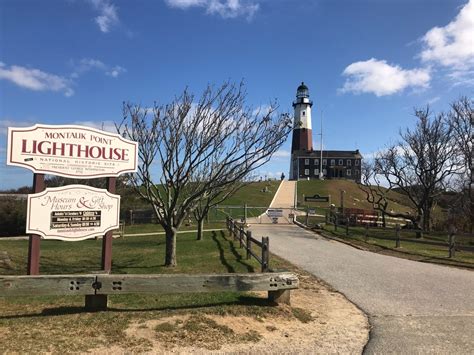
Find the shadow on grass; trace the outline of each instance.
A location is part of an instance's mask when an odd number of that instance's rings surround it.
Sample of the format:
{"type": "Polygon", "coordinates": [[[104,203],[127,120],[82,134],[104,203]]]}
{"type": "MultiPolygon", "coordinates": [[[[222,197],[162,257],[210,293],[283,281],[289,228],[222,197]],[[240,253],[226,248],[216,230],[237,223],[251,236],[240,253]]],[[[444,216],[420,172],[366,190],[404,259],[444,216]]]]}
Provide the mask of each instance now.
{"type": "MultiPolygon", "coordinates": [[[[252,306],[273,308],[276,304],[265,298],[246,296],[243,295],[238,297],[238,301],[228,302],[230,301],[216,302],[212,302],[200,304],[194,304],[175,306],[152,307],[146,308],[108,307],[106,311],[110,312],[127,313],[140,312],[163,311],[173,311],[186,310],[203,309],[222,306],[252,306]]],[[[2,316],[0,316],[0,320],[38,318],[52,316],[58,316],[88,313],[98,313],[92,311],[86,310],[85,307],[73,306],[62,306],[58,307],[46,308],[38,313],[30,313],[2,316]]]]}
{"type": "Polygon", "coordinates": [[[219,257],[222,264],[222,265],[226,267],[228,273],[235,273],[235,270],[233,266],[229,264],[229,263],[225,257],[225,254],[224,249],[221,243],[217,237],[217,234],[214,230],[212,233],[212,239],[216,244],[219,251],[219,257]]]}
{"type": "MultiPolygon", "coordinates": [[[[228,240],[229,246],[229,247],[231,251],[235,257],[238,263],[239,263],[245,267],[246,267],[247,271],[250,272],[254,272],[254,267],[251,265],[242,260],[242,256],[237,251],[234,244],[231,240],[228,240]]],[[[221,235],[222,238],[225,239],[225,236],[223,231],[220,231],[221,235]]]]}

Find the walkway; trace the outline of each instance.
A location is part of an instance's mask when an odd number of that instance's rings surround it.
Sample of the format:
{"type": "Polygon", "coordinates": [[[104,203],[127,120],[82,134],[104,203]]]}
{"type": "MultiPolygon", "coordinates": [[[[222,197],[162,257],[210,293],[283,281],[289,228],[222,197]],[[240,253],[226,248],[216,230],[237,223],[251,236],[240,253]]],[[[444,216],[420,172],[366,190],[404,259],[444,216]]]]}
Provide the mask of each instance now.
{"type": "Polygon", "coordinates": [[[364,310],[368,314],[372,327],[371,338],[366,348],[366,353],[419,353],[472,354],[474,347],[474,272],[470,271],[412,261],[359,250],[344,244],[333,241],[293,225],[251,225],[254,237],[270,236],[270,250],[327,282],[364,310]]]}

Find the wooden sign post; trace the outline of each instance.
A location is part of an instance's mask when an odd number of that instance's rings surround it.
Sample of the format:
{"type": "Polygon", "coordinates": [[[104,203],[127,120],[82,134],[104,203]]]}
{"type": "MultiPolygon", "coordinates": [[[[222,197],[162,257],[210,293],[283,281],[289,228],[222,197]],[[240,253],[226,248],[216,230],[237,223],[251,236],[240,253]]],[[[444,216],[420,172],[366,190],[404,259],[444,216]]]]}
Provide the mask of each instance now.
{"type": "Polygon", "coordinates": [[[30,233],[29,241],[27,275],[40,275],[40,239],[81,240],[103,234],[101,267],[104,271],[110,273],[112,262],[112,239],[113,229],[119,228],[119,206],[120,196],[115,195],[116,185],[116,177],[122,174],[136,171],[138,158],[137,143],[125,139],[118,134],[110,133],[87,127],[70,125],[62,125],[58,126],[37,124],[31,127],[8,127],[7,164],[26,168],[34,172],[33,185],[33,194],[28,196],[27,233],[30,233]],[[107,190],[97,189],[82,185],[71,185],[60,188],[45,188],[45,174],[84,179],[103,177],[107,178],[107,190]]]}
{"type": "MultiPolygon", "coordinates": [[[[41,236],[36,234],[31,234],[29,237],[28,255],[27,272],[28,275],[39,275],[40,248],[41,236]]],[[[45,188],[44,174],[39,174],[35,173],[33,176],[33,193],[37,193],[42,192],[45,188]]]]}

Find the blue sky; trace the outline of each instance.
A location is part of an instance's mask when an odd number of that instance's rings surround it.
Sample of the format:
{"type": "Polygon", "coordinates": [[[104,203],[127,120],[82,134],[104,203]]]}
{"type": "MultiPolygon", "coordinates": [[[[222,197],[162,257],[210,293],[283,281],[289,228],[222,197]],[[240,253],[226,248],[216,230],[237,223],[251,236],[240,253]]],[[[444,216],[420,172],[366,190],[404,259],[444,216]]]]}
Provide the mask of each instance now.
{"type": "MultiPolygon", "coordinates": [[[[313,102],[313,138],[318,148],[321,109],[324,116],[324,139],[326,149],[352,150],[358,147],[367,157],[396,139],[399,129],[414,124],[413,107],[429,104],[438,111],[447,109],[450,102],[462,95],[474,97],[474,0],[258,0],[9,0],[0,0],[0,190],[31,184],[32,173],[28,170],[6,166],[6,127],[31,125],[35,123],[56,124],[82,124],[108,128],[121,118],[121,103],[125,100],[150,105],[155,101],[165,103],[188,86],[197,94],[209,83],[219,84],[228,79],[235,81],[246,80],[249,104],[256,107],[276,98],[282,111],[292,111],[291,104],[300,81],[307,83],[313,102]]],[[[288,175],[291,136],[272,161],[261,169],[261,175],[278,176],[283,171],[288,175]]]]}

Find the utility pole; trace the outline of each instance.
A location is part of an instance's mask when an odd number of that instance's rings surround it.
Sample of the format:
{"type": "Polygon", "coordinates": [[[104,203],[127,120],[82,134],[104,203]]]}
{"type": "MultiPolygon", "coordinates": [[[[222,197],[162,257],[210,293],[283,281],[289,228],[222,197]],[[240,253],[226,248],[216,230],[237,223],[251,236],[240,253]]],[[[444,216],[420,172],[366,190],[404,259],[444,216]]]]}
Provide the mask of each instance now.
{"type": "Polygon", "coordinates": [[[320,134],[321,138],[320,143],[320,164],[319,179],[322,180],[324,179],[323,170],[323,110],[321,110],[321,127],[320,134]]]}

